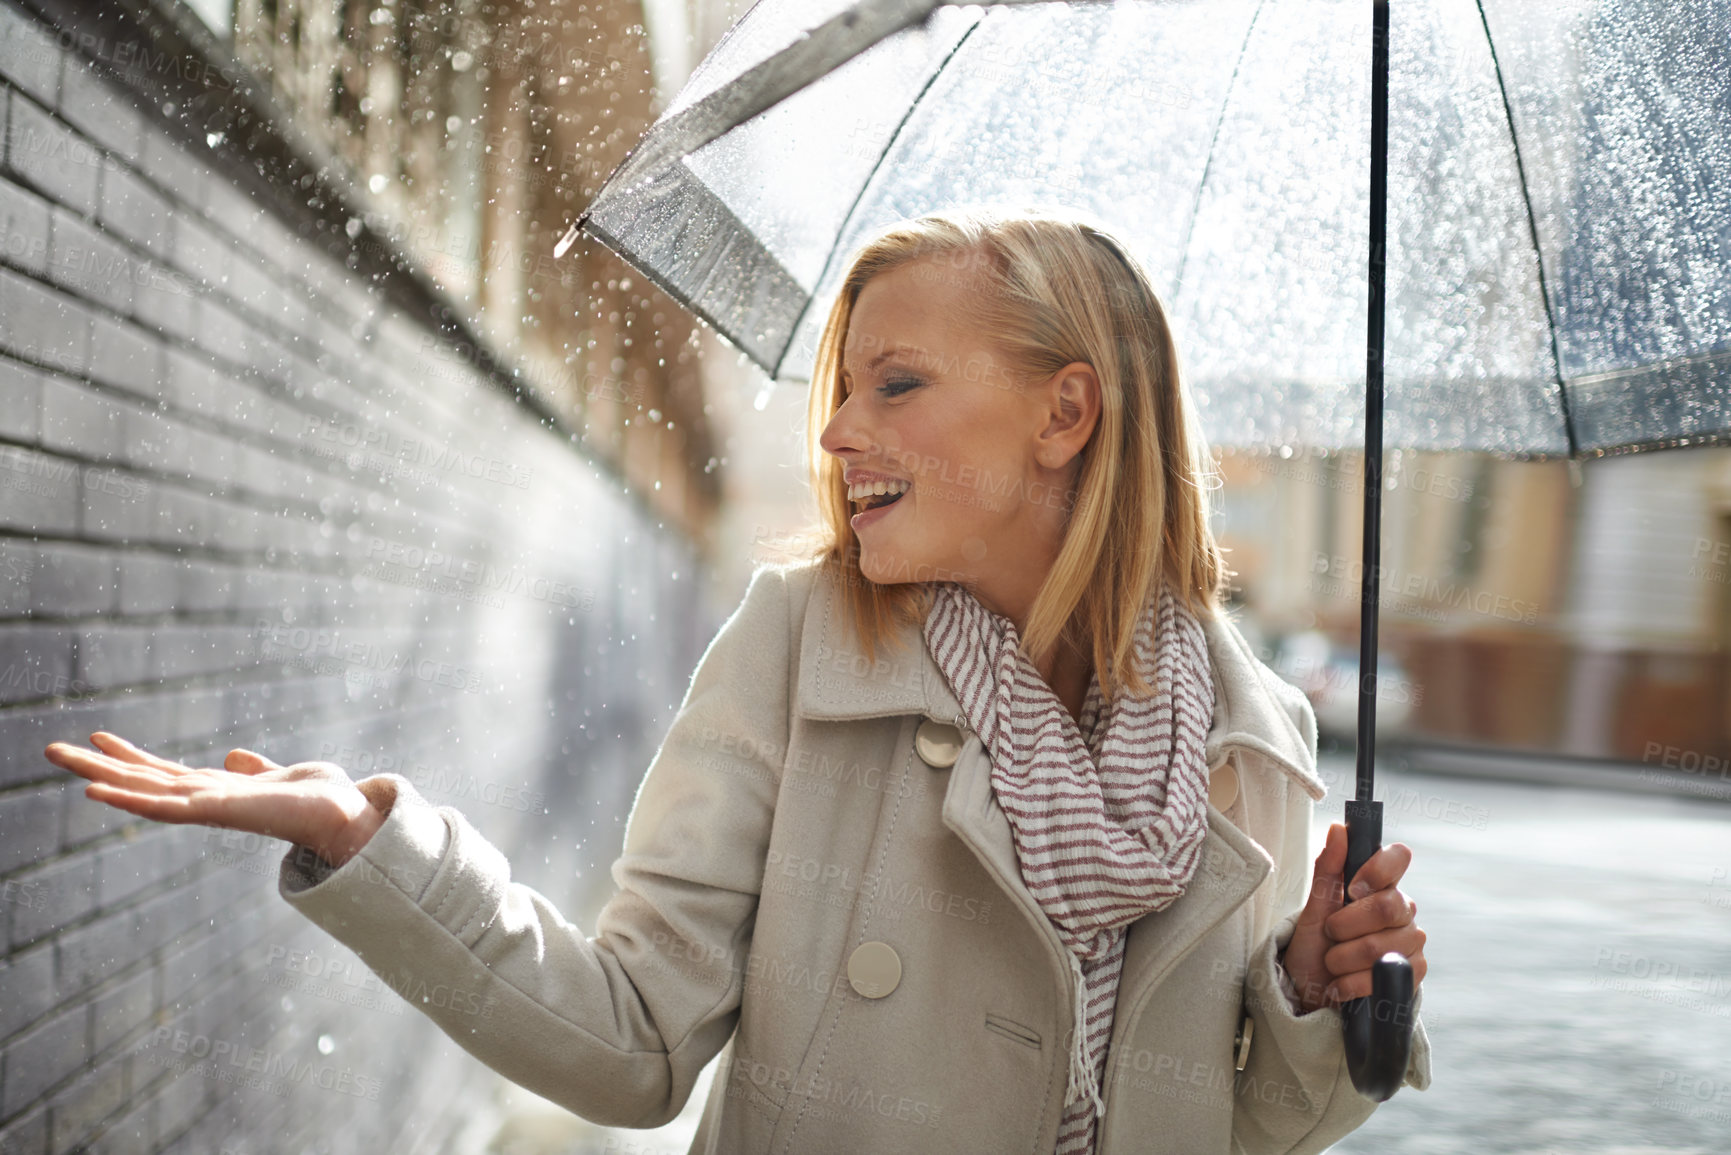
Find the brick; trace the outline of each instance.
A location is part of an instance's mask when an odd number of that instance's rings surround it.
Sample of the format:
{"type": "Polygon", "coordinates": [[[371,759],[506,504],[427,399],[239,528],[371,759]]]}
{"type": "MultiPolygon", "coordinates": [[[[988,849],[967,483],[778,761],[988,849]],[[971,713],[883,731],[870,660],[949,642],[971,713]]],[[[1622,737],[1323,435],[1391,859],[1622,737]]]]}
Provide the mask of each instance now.
{"type": "Polygon", "coordinates": [[[255,253],[247,250],[235,253],[230,265],[229,294],[259,316],[273,322],[278,320],[277,301],[282,294],[280,272],[267,268],[255,253]]]}
{"type": "MultiPolygon", "coordinates": [[[[86,798],[83,792],[85,783],[78,779],[68,793],[64,842],[68,848],[74,848],[114,833],[141,820],[111,806],[86,798]]],[[[78,731],[61,734],[55,737],[86,747],[90,747],[89,732],[97,728],[117,733],[137,743],[134,733],[106,716],[90,719],[91,724],[78,731]]],[[[64,777],[71,778],[70,772],[56,770],[64,777]]]]}
{"type": "Polygon", "coordinates": [[[196,307],[197,289],[192,282],[166,265],[141,258],[136,268],[137,281],[134,291],[134,315],[139,325],[151,333],[178,341],[190,341],[196,330],[196,307]]]}
{"type": "Polygon", "coordinates": [[[68,694],[72,685],[72,631],[59,626],[27,625],[0,626],[0,703],[24,701],[68,694]]]}
{"type": "Polygon", "coordinates": [[[255,204],[247,194],[230,184],[222,182],[213,182],[207,192],[206,215],[233,237],[244,240],[252,237],[269,217],[269,210],[255,204]]]}
{"type": "Polygon", "coordinates": [[[64,788],[61,784],[51,784],[0,795],[0,875],[57,853],[60,849],[61,813],[65,803],[64,788]]]}
{"type": "Polygon", "coordinates": [[[153,540],[159,487],[147,480],[122,471],[91,467],[84,470],[81,478],[79,532],[82,537],[127,542],[153,540]]]}
{"type": "Polygon", "coordinates": [[[223,904],[200,884],[196,887],[183,887],[170,890],[146,900],[136,908],[138,919],[138,957],[174,942],[190,931],[202,935],[206,933],[205,923],[219,913],[223,904]]]}
{"type": "Polygon", "coordinates": [[[37,564],[37,547],[25,542],[0,538],[0,617],[22,616],[28,614],[31,608],[30,578],[37,564]]]}
{"type": "Polygon", "coordinates": [[[17,873],[14,878],[30,896],[28,901],[10,904],[10,944],[16,949],[85,916],[96,908],[97,862],[93,856],[83,854],[17,873]]]}
{"type": "Polygon", "coordinates": [[[62,998],[68,998],[102,982],[148,956],[154,945],[140,942],[138,911],[120,910],[100,917],[85,925],[63,933],[54,942],[56,965],[56,986],[62,998]]]}
{"type": "Polygon", "coordinates": [[[146,1100],[137,1104],[121,1118],[90,1139],[84,1149],[91,1155],[150,1155],[157,1150],[154,1125],[155,1105],[153,1100],[146,1100]]]}
{"type": "MultiPolygon", "coordinates": [[[[217,942],[208,935],[192,942],[181,944],[164,952],[161,968],[162,978],[162,1007],[168,1011],[188,1009],[196,1000],[197,992],[218,969],[217,942]]],[[[221,845],[213,839],[219,837],[218,832],[206,829],[210,838],[208,854],[214,855],[221,845]]]]}
{"type": "Polygon", "coordinates": [[[151,669],[151,631],[147,628],[106,624],[78,629],[77,633],[76,678],[80,684],[93,690],[104,690],[145,681],[149,678],[151,669]]]}
{"type": "Polygon", "coordinates": [[[178,269],[193,279],[207,286],[221,288],[228,279],[229,252],[227,246],[207,225],[185,216],[178,216],[176,220],[173,262],[178,269]]]}
{"type": "MultiPolygon", "coordinates": [[[[194,1151],[221,1152],[220,1143],[190,1141],[183,1144],[178,1141],[209,1108],[210,1085],[207,1080],[195,1077],[172,1077],[164,1081],[154,1101],[157,1138],[164,1151],[194,1151]]],[[[241,1126],[231,1117],[219,1112],[211,1112],[209,1116],[213,1125],[229,1131],[241,1126]]],[[[139,1085],[140,1078],[156,1073],[157,1069],[134,1063],[134,1086],[139,1085]]]]}
{"type": "MultiPolygon", "coordinates": [[[[226,723],[239,712],[231,708],[228,692],[220,689],[190,688],[177,702],[176,729],[178,733],[193,738],[216,734],[226,729],[226,723]]],[[[224,750],[217,759],[205,761],[212,766],[221,765],[228,751],[224,750]]]]}
{"type": "Polygon", "coordinates": [[[103,461],[121,461],[125,432],[125,408],[76,380],[48,374],[42,381],[41,443],[45,449],[103,461]]]}
{"type": "Polygon", "coordinates": [[[45,275],[48,266],[50,227],[50,202],[13,182],[0,177],[0,256],[8,263],[40,276],[45,275]]]}
{"type": "Polygon", "coordinates": [[[47,1109],[40,1106],[0,1129],[0,1155],[47,1155],[47,1109]]]}
{"type": "Polygon", "coordinates": [[[92,319],[89,375],[95,380],[138,395],[154,402],[163,395],[163,360],[161,339],[148,331],[119,318],[96,314],[92,319]]]}
{"type": "Polygon", "coordinates": [[[64,62],[58,110],[69,121],[106,149],[130,160],[136,160],[141,149],[142,117],[136,99],[131,93],[117,89],[76,57],[68,55],[64,62]]]}
{"type": "Polygon", "coordinates": [[[180,141],[158,126],[147,121],[143,126],[142,145],[137,166],[170,199],[199,213],[203,213],[207,186],[210,182],[210,173],[194,159],[180,141]]]}
{"type": "Polygon", "coordinates": [[[133,299],[133,254],[121,243],[57,205],[51,213],[51,233],[48,275],[60,286],[99,303],[116,313],[130,313],[133,299]]]}
{"type": "Polygon", "coordinates": [[[155,967],[150,967],[119,982],[96,997],[93,1006],[93,1052],[99,1055],[149,1021],[155,1010],[157,971],[155,967]]]}
{"type": "Polygon", "coordinates": [[[53,1096],[50,1102],[50,1155],[60,1155],[75,1150],[81,1152],[87,1149],[82,1141],[105,1119],[117,1113],[127,1100],[127,1063],[124,1055],[82,1074],[68,1087],[53,1096]]]}
{"type": "Polygon", "coordinates": [[[146,540],[179,549],[213,544],[215,540],[210,531],[212,520],[209,499],[184,489],[169,487],[157,487],[152,520],[136,540],[146,540]]]}
{"type": "Polygon", "coordinates": [[[47,31],[32,18],[9,6],[0,5],[0,76],[33,96],[45,105],[52,106],[57,99],[62,54],[47,31]]]}
{"type": "Polygon", "coordinates": [[[235,481],[237,446],[231,438],[188,425],[180,425],[184,435],[184,458],[179,467],[192,477],[203,481],[211,487],[227,487],[233,485],[235,481]]]}
{"type": "Polygon", "coordinates": [[[249,348],[245,326],[235,314],[212,297],[204,296],[197,301],[196,308],[198,318],[196,338],[198,346],[220,361],[239,366],[248,364],[249,348]]]}
{"type": "Polygon", "coordinates": [[[125,615],[143,615],[167,612],[176,606],[176,593],[182,561],[167,555],[143,551],[129,551],[121,555],[119,562],[119,612],[125,615]]]}
{"type": "Polygon", "coordinates": [[[251,397],[251,390],[234,387],[223,378],[205,357],[191,351],[171,347],[167,353],[166,396],[181,409],[209,417],[221,416],[236,419],[235,409],[243,409],[251,397]]]}
{"type": "Polygon", "coordinates": [[[87,139],[28,100],[13,98],[8,111],[6,169],[52,200],[90,216],[96,209],[98,181],[103,163],[103,153],[87,139]]]}
{"type": "Polygon", "coordinates": [[[92,312],[90,308],[70,296],[37,284],[9,270],[0,270],[0,347],[23,359],[75,374],[83,374],[88,368],[92,312]]]}
{"type": "Polygon", "coordinates": [[[187,428],[164,413],[154,409],[132,408],[126,414],[124,442],[128,452],[128,464],[141,471],[166,474],[179,478],[187,477],[186,463],[189,457],[187,428]]]}
{"type": "Polygon", "coordinates": [[[0,437],[26,442],[36,442],[39,433],[40,385],[39,374],[33,369],[9,358],[0,357],[0,437]]]}
{"type": "Polygon", "coordinates": [[[64,459],[13,447],[0,446],[0,527],[26,533],[69,533],[76,527],[81,496],[78,464],[64,459]]]}
{"type": "Polygon", "coordinates": [[[88,1008],[80,1006],[60,1014],[20,1036],[6,1048],[7,1077],[0,1105],[0,1114],[10,1115],[35,1102],[46,1091],[78,1070],[87,1058],[88,1008]]]}
{"type": "Polygon", "coordinates": [[[41,705],[0,710],[0,756],[0,788],[59,780],[70,777],[67,772],[56,767],[43,757],[42,751],[51,741],[79,739],[96,727],[99,711],[93,703],[60,701],[41,705]]]}
{"type": "Polygon", "coordinates": [[[112,612],[117,596],[117,564],[113,553],[104,549],[68,544],[43,544],[36,549],[29,582],[31,611],[38,616],[64,616],[112,612]]]}
{"type": "MultiPolygon", "coordinates": [[[[30,950],[19,952],[0,962],[0,1041],[5,1040],[53,1006],[56,1000],[52,947],[48,943],[30,950]]],[[[9,892],[5,901],[14,901],[13,895],[9,892]]]]}
{"type": "Polygon", "coordinates": [[[102,184],[99,217],[105,228],[164,259],[172,256],[175,220],[168,200],[149,183],[132,170],[122,166],[112,166],[105,172],[102,184]]]}
{"type": "Polygon", "coordinates": [[[96,851],[98,862],[98,908],[107,910],[121,907],[132,896],[159,883],[168,875],[165,837],[169,831],[159,825],[151,825],[130,837],[101,847],[96,851]]]}

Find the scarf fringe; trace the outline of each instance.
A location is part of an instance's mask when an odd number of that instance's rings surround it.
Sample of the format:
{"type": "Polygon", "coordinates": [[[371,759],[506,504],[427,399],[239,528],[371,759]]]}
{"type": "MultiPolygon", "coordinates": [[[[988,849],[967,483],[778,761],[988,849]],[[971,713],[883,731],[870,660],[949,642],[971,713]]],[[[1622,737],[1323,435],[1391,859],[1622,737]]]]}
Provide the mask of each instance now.
{"type": "Polygon", "coordinates": [[[1066,1106],[1080,1099],[1084,1090],[1092,1098],[1097,1118],[1103,1118],[1105,1110],[1088,1054],[1087,1033],[1085,1029],[1086,1009],[1086,984],[1080,960],[1075,953],[1066,951],[1076,980],[1073,1040],[1071,1051],[1068,1085],[1065,1102],[1066,1106]]]}

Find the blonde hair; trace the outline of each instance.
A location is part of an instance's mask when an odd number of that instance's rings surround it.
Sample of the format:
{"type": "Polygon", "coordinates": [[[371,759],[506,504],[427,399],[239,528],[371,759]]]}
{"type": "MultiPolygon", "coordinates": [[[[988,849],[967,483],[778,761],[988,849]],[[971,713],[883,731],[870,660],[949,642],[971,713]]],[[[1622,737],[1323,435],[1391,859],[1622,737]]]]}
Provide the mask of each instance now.
{"type": "Polygon", "coordinates": [[[1081,452],[1077,491],[1060,550],[1032,606],[1021,643],[1031,660],[1039,664],[1059,643],[1080,650],[1079,638],[1089,638],[1095,675],[1107,701],[1121,685],[1137,696],[1151,691],[1134,672],[1134,632],[1142,608],[1162,578],[1197,617],[1213,617],[1227,572],[1209,525],[1209,487],[1215,474],[1180,376],[1176,349],[1161,305],[1141,267],[1101,224],[1082,213],[973,207],[938,212],[891,226],[857,249],[819,340],[808,401],[807,446],[820,523],[812,555],[839,573],[848,615],[869,661],[897,623],[923,624],[935,587],[924,582],[879,585],[861,573],[841,460],[822,449],[818,439],[845,398],[840,371],[852,309],[870,278],[921,257],[942,257],[978,273],[965,315],[1000,348],[1025,385],[1046,378],[1078,360],[1094,367],[1101,389],[1100,421],[1081,452]]]}

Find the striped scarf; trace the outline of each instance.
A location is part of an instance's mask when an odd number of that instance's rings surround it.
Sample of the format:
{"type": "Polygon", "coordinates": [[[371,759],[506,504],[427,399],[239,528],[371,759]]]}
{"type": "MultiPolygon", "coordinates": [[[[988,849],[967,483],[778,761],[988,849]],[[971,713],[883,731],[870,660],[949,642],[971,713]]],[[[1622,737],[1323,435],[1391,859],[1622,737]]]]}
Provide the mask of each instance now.
{"type": "Polygon", "coordinates": [[[1122,970],[1125,928],[1139,917],[1165,908],[1180,896],[1198,868],[1205,831],[1207,776],[1204,742],[1212,722],[1214,690],[1204,632],[1194,616],[1165,587],[1145,604],[1134,635],[1137,671],[1156,693],[1139,699],[1123,693],[1104,708],[1097,680],[1091,677],[1082,717],[1074,720],[1022,650],[1012,621],[986,609],[958,583],[941,582],[923,627],[926,643],[991,759],[991,786],[1012,830],[1024,882],[1065,943],[1076,979],[1075,1031],[1072,1036],[1069,1084],[1056,1155],[1086,1155],[1094,1150],[1097,1119],[1105,1112],[1099,1089],[1122,970]]]}

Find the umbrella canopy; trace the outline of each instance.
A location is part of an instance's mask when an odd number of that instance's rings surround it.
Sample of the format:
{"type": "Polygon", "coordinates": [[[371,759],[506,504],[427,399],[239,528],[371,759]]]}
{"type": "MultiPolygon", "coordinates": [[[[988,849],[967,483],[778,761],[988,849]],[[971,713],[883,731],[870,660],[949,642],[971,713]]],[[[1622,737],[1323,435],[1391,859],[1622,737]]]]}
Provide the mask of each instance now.
{"type": "MultiPolygon", "coordinates": [[[[713,325],[778,380],[808,381],[820,328],[854,247],[885,224],[961,202],[1076,205],[1110,223],[1146,266],[1167,307],[1206,433],[1215,445],[1357,447],[1363,438],[1371,33],[1360,3],[1325,0],[1133,0],[950,7],[928,0],[759,0],[707,58],[578,223],[713,325]]],[[[1731,438],[1731,5],[1707,0],[1406,0],[1396,8],[1391,43],[1385,438],[1390,445],[1531,455],[1573,455],[1731,438]]]]}

